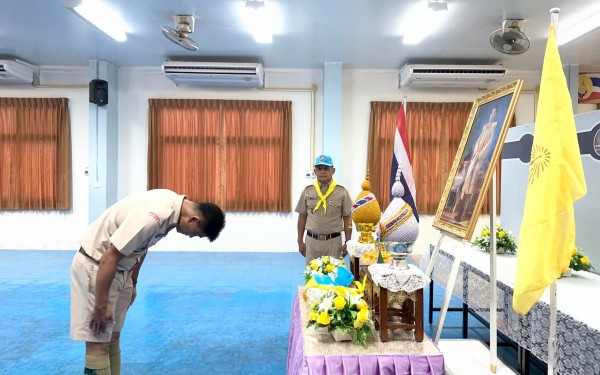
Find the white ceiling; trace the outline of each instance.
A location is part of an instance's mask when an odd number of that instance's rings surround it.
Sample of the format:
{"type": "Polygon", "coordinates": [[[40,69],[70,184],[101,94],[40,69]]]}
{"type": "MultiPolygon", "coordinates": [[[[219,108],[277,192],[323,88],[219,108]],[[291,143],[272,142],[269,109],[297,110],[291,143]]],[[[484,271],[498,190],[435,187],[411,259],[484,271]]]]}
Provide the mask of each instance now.
{"type": "MultiPolygon", "coordinates": [[[[549,23],[549,8],[561,7],[560,23],[595,4],[598,0],[448,0],[448,14],[440,30],[416,46],[403,46],[400,25],[407,10],[416,0],[271,0],[281,13],[281,29],[274,35],[272,44],[257,44],[250,33],[242,27],[240,11],[244,6],[244,0],[107,0],[125,19],[130,29],[126,43],[119,43],[110,39],[63,6],[63,0],[2,0],[0,15],[0,56],[16,57],[40,66],[87,66],[89,60],[107,60],[120,67],[143,66],[160,66],[165,59],[191,59],[211,61],[237,61],[262,62],[266,68],[322,68],[325,62],[342,62],[345,69],[399,69],[406,63],[501,63],[511,70],[541,71],[549,23]],[[496,51],[489,45],[489,36],[507,18],[521,18],[525,20],[523,31],[531,38],[531,48],[522,55],[507,55],[496,51]],[[187,51],[166,39],[160,30],[164,26],[173,27],[173,14],[192,14],[196,16],[196,27],[192,37],[198,45],[198,52],[187,51]]],[[[560,48],[562,63],[580,65],[580,71],[600,70],[600,29],[560,48]]]]}

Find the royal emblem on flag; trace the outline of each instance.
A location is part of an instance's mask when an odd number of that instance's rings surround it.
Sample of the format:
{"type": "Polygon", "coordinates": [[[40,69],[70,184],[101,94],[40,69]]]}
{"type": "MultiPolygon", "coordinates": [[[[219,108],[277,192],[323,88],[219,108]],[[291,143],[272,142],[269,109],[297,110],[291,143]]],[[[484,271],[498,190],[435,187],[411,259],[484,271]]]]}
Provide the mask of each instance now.
{"type": "Polygon", "coordinates": [[[600,73],[580,73],[578,80],[578,103],[600,103],[600,73]]]}

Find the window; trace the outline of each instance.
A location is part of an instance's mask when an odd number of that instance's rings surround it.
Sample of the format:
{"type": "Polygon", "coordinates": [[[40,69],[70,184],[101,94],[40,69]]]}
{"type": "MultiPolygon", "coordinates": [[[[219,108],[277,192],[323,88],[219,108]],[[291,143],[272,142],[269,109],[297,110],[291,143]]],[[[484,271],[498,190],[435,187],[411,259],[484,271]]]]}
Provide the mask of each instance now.
{"type": "Polygon", "coordinates": [[[200,99],[150,99],[149,134],[148,189],[167,188],[186,195],[192,200],[214,202],[227,211],[291,211],[291,101],[208,100],[200,99]]]}
{"type": "Polygon", "coordinates": [[[0,210],[70,210],[72,205],[71,147],[70,120],[67,98],[0,98],[0,210]]]}

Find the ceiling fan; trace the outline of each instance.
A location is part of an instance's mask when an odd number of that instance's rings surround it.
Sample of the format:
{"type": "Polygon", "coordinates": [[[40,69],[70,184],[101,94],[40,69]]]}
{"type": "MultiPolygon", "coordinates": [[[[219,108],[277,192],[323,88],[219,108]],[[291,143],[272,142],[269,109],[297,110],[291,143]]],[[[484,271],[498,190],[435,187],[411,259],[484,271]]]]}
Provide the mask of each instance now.
{"type": "Polygon", "coordinates": [[[198,48],[196,43],[188,36],[194,32],[195,17],[191,15],[175,15],[174,18],[175,28],[164,26],[162,29],[163,34],[170,40],[176,44],[184,48],[195,52],[198,48]]]}
{"type": "Polygon", "coordinates": [[[495,31],[490,35],[490,43],[495,50],[507,54],[520,54],[526,52],[530,46],[530,40],[528,36],[521,31],[524,21],[521,19],[507,19],[502,22],[502,28],[495,31]]]}

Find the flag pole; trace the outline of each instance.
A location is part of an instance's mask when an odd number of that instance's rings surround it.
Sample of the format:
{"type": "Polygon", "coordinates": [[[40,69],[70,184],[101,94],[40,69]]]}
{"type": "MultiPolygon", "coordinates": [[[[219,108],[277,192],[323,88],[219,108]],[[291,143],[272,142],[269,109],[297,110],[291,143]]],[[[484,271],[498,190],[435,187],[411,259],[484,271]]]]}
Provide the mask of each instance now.
{"type": "Polygon", "coordinates": [[[495,374],[497,369],[497,273],[496,260],[497,256],[496,251],[497,247],[496,232],[496,177],[497,166],[492,174],[491,185],[489,190],[490,214],[490,327],[489,331],[490,339],[490,371],[495,374]]]}
{"type": "Polygon", "coordinates": [[[557,355],[556,357],[558,342],[557,344],[556,335],[557,311],[557,286],[555,281],[550,286],[550,324],[549,328],[548,351],[548,375],[557,375],[557,355]]]}
{"type": "MultiPolygon", "coordinates": [[[[557,286],[555,281],[550,286],[550,308],[549,327],[548,350],[548,375],[557,375],[557,351],[558,343],[556,337],[557,315],[557,286]]],[[[550,8],[551,22],[555,29],[555,34],[557,33],[560,8],[550,8]]]]}

